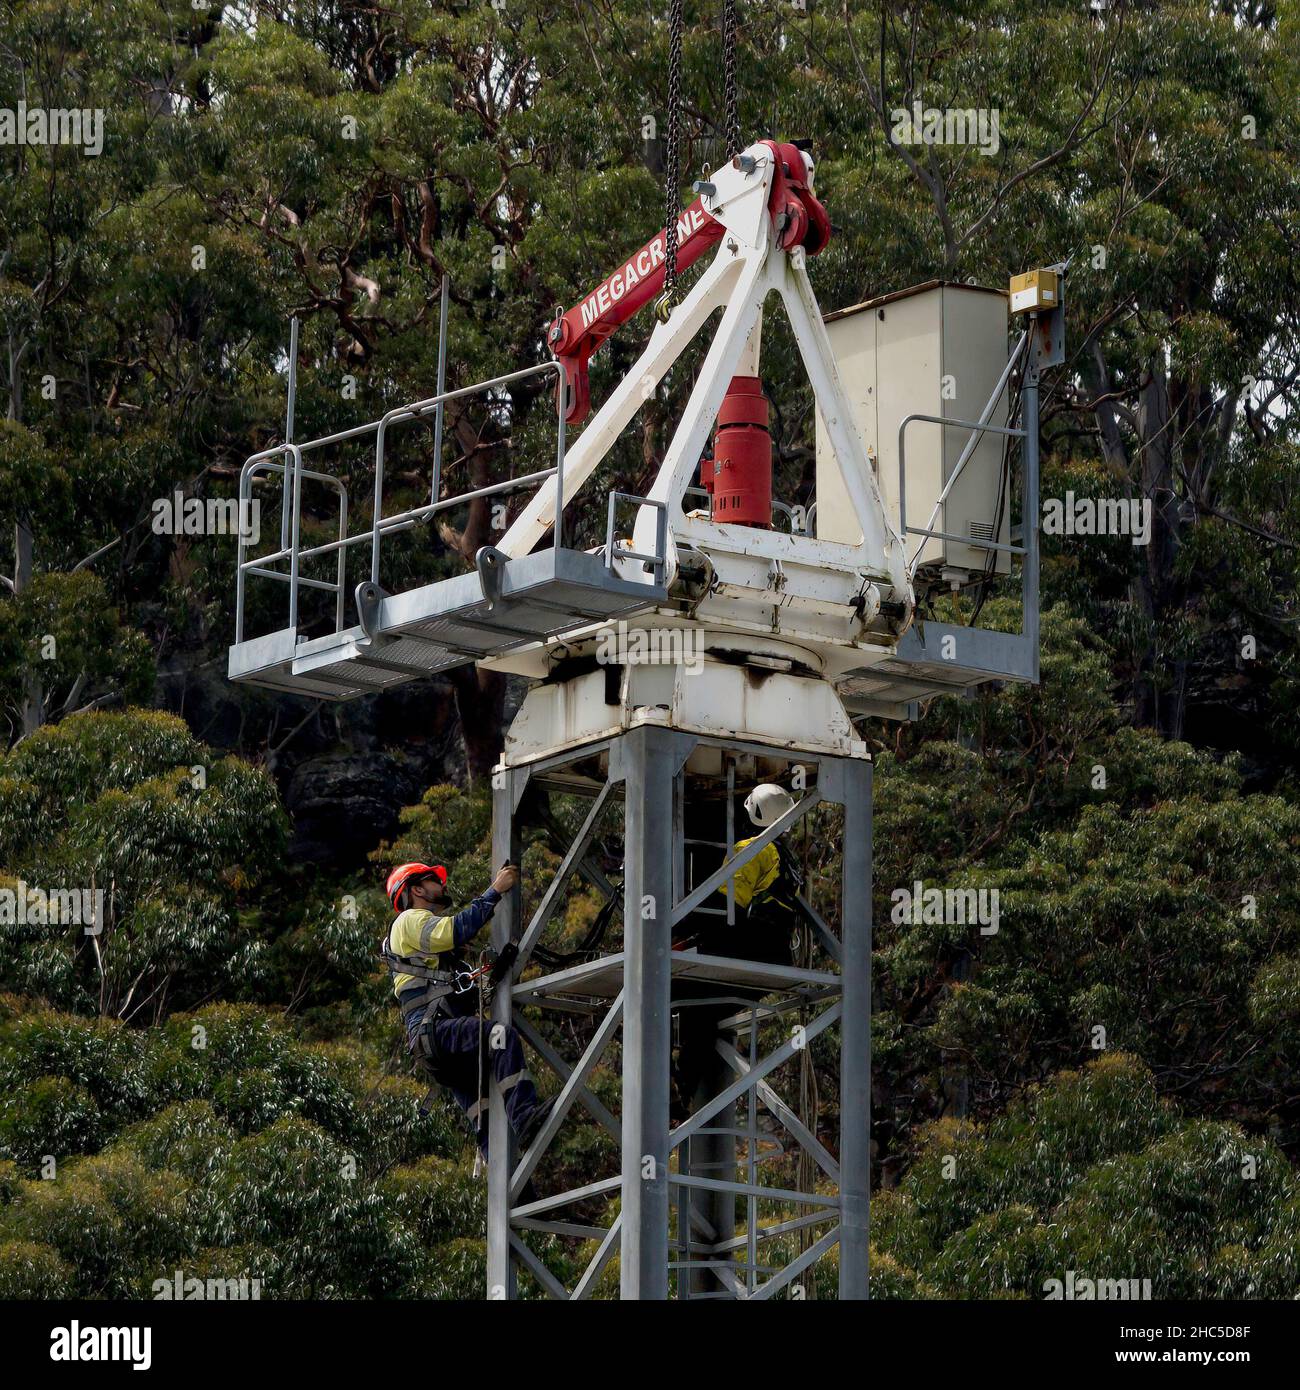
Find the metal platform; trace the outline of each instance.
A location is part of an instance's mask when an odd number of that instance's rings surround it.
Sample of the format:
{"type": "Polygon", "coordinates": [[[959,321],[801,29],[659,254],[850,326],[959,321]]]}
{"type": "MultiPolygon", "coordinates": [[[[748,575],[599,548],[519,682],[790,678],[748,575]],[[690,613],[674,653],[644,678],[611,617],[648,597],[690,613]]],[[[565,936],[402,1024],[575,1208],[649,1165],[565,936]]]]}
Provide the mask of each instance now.
{"type": "MultiPolygon", "coordinates": [[[[704,954],[692,951],[672,951],[670,966],[673,983],[684,980],[717,985],[723,993],[740,990],[758,997],[778,993],[812,1001],[839,990],[841,977],[830,972],[796,968],[704,954]]],[[[624,988],[625,953],[619,952],[516,985],[513,992],[515,1001],[562,1007],[565,1000],[608,1001],[617,998],[624,988]]]]}
{"type": "Polygon", "coordinates": [[[895,655],[875,665],[846,673],[837,687],[848,713],[898,719],[915,718],[914,702],[935,696],[960,694],[991,682],[1037,683],[1038,677],[1037,611],[1030,614],[1033,627],[1029,635],[919,620],[900,640],[895,655]]]}
{"type": "Polygon", "coordinates": [[[628,616],[666,602],[667,513],[663,505],[617,493],[609,498],[606,545],[596,552],[565,548],[563,482],[566,442],[563,393],[558,396],[555,464],[444,497],[441,458],[445,404],[563,375],[558,362],[550,361],[450,391],[444,389],[448,287],[444,277],[437,395],[391,409],[382,418],[299,443],[292,442],[296,368],[296,320],[291,331],[289,398],[283,442],[250,457],[241,469],[239,498],[245,511],[252,508],[254,483],[278,476],[281,499],[279,534],[271,550],[252,556],[257,537],[239,534],[234,644],[229,651],[229,679],[309,698],[344,701],[503,653],[577,628],[628,616]],[[431,523],[449,509],[504,496],[554,480],[552,547],[513,558],[489,545],[477,550],[475,571],[389,595],[382,587],[384,538],[431,523]],[[433,462],[428,502],[385,516],[386,451],[391,430],[420,421],[433,423],[433,462]],[[331,472],[304,467],[304,456],[373,438],[374,483],[369,526],[353,530],[347,486],[331,472]],[[252,580],[281,584],[288,600],[284,628],[252,637],[245,630],[247,587],[252,580]],[[618,543],[615,527],[615,501],[659,509],[655,552],[635,553],[618,543]],[[304,487],[329,490],[337,500],[337,536],[326,542],[303,546],[304,487]],[[309,638],[304,629],[322,621],[321,613],[304,622],[299,599],[308,590],[330,594],[333,632],[309,638]],[[369,551],[368,580],[349,591],[348,557],[359,548],[369,551]],[[642,562],[636,582],[621,577],[615,565],[630,559],[642,562]],[[347,627],[350,599],[358,622],[347,627]],[[333,577],[320,577],[327,561],[333,577]],[[305,573],[308,561],[321,567],[305,573]]]}
{"type": "Polygon", "coordinates": [[[497,591],[490,593],[481,573],[469,573],[377,599],[372,620],[314,640],[303,640],[293,627],[235,644],[229,654],[229,679],[314,698],[343,701],[476,661],[596,621],[612,620],[646,610],[668,600],[661,585],[633,583],[617,577],[599,554],[552,548],[502,563],[497,591]]]}

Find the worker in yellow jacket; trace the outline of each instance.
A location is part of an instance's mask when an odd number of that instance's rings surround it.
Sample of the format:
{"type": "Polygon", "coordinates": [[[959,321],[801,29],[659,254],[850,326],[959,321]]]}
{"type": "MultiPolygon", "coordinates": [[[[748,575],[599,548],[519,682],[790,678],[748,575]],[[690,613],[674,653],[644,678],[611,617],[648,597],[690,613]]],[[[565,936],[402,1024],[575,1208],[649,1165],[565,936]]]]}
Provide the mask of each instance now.
{"type": "MultiPolygon", "coordinates": [[[[714,912],[692,915],[687,935],[675,945],[697,947],[701,954],[785,965],[791,965],[793,934],[801,915],[796,901],[800,888],[798,869],[777,840],[767,845],[735,872],[733,924],[714,912]]],[[[673,1076],[672,1116],[678,1124],[715,1092],[716,1046],[720,1021],[736,1008],[732,1002],[714,1003],[708,996],[718,994],[716,986],[683,981],[674,985],[673,998],[678,1010],[679,1053],[673,1076]]],[[[775,783],[756,785],[743,804],[752,823],[760,830],[770,826],[795,805],[793,796],[775,783]]],[[[750,844],[754,836],[736,842],[737,852],[750,844]]],[[[725,883],[718,892],[729,896],[733,885],[725,883]]]]}
{"type": "Polygon", "coordinates": [[[447,870],[441,865],[408,862],[394,869],[387,880],[387,893],[396,916],[382,949],[405,1026],[408,1049],[419,1068],[433,1081],[449,1090],[474,1127],[480,1151],[487,1156],[487,1076],[490,1069],[504,1098],[507,1117],[520,1145],[526,1148],[550,1112],[550,1103],[540,1101],[525,1064],[521,1041],[513,1027],[493,1032],[493,1025],[479,1016],[478,982],[463,963],[463,949],[491,919],[502,896],[519,883],[519,868],[509,863],[500,869],[487,890],[454,916],[446,911],[447,870]]]}
{"type": "MultiPolygon", "coordinates": [[[[766,846],[737,870],[734,880],[735,923],[731,926],[719,917],[708,918],[699,935],[700,952],[789,965],[791,961],[791,942],[798,919],[796,870],[776,840],[766,846]]],[[[771,825],[796,804],[790,793],[776,784],[767,783],[754,787],[743,805],[752,823],[761,830],[771,825]]],[[[752,843],[753,836],[736,842],[737,852],[752,843]]],[[[719,891],[725,896],[731,895],[732,884],[724,884],[719,891]]]]}

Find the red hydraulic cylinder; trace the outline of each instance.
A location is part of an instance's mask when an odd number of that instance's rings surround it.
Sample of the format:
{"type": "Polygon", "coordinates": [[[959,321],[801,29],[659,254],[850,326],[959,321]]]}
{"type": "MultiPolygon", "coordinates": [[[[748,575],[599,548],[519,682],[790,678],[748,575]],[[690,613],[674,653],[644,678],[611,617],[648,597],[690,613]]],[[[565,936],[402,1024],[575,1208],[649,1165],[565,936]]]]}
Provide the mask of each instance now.
{"type": "Polygon", "coordinates": [[[712,479],[704,482],[712,501],[711,515],[714,521],[764,528],[771,526],[772,472],[769,408],[758,377],[738,376],[732,379],[719,412],[712,464],[712,479]]]}

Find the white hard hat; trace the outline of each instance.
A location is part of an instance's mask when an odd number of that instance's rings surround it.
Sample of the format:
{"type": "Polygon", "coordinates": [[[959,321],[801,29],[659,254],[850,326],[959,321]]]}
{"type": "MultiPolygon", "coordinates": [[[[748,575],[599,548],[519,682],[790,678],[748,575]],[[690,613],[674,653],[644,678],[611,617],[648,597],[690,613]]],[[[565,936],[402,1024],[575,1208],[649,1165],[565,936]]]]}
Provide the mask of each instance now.
{"type": "Polygon", "coordinates": [[[756,786],[745,800],[744,807],[752,822],[759,827],[765,827],[772,824],[796,804],[791,794],[776,784],[766,783],[756,786]]]}

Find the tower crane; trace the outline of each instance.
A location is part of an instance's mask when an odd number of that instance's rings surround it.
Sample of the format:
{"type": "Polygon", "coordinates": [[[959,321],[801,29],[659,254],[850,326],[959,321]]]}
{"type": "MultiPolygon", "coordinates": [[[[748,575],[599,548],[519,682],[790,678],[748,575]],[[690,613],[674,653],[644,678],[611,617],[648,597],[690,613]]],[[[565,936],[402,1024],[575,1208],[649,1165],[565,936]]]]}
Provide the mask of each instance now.
{"type": "Polygon", "coordinates": [[[773,138],[740,145],[735,109],[734,0],[724,0],[727,162],[695,184],[695,201],[680,209],[676,165],[682,0],[672,0],[666,215],[662,231],[545,329],[551,359],[469,387],[445,388],[446,290],[436,394],[317,440],[295,442],[291,424],[297,354],[290,353],[290,402],[284,442],[250,457],[240,476],[243,501],[260,478],[278,479],[283,502],[278,543],[255,557],[240,538],[231,679],[321,699],[348,700],[470,662],[525,678],[528,687],[493,775],[493,860],[520,859],[524,811],[534,793],[586,797],[590,810],[528,918],[516,889],[493,919],[493,945],[516,962],[491,999],[492,1019],[515,1027],[559,1080],[554,1107],[526,1153],[514,1154],[500,1094],[490,1094],[488,1296],[511,1298],[521,1268],[553,1297],[586,1298],[617,1250],[624,1297],[666,1298],[673,1267],[682,1296],[773,1298],[837,1245],[841,1298],[866,1296],[870,1177],[871,762],[857,717],[913,718],[925,696],[1038,677],[1038,379],[1065,351],[1059,265],[1020,276],[1009,306],[1021,329],[1008,357],[1004,293],[936,282],[822,316],[808,270],[831,236],[811,149],[773,138]],[[794,968],[672,950],[675,926],[708,906],[742,867],[823,802],[841,807],[838,925],[805,906],[823,965],[794,968]],[[429,502],[384,515],[387,439],[405,425],[433,420],[439,444],[446,404],[548,378],[556,383],[555,464],[445,497],[437,443],[429,502]],[[802,524],[773,526],[771,444],[761,365],[764,311],[775,300],[784,311],[817,408],[817,501],[802,524]],[[604,495],[605,543],[584,550],[564,543],[599,468],[693,341],[721,314],[648,493],[604,495]],[[531,495],[497,542],[478,551],[474,571],[390,592],[384,585],[383,542],[457,505],[526,489],[531,495]],[[667,1105],[673,1014],[682,977],[735,1008],[719,1041],[716,1092],[674,1126],[667,1105]],[[834,1152],[774,1090],[778,1070],[833,1024],[839,1027],[840,1129],[834,1152]],[[576,874],[622,908],[622,949],[563,966],[539,945],[576,874]],[[526,1198],[547,1145],[580,1108],[619,1141],[618,1172],[576,1189],[526,1198]],[[918,617],[918,595],[987,582],[1021,559],[1022,630],[1006,632],[918,617]],[[638,358],[593,412],[588,362],[612,333],[653,302],[656,322],[638,358]],[[818,1170],[815,1192],[764,1186],[758,1167],[760,1103],[818,1170]],[[371,439],[375,449],[371,524],[354,530],[344,483],[306,456],[371,439]],[[733,810],[743,782],[789,785],[791,808],[738,848],[733,810]],[[566,1289],[524,1238],[529,1230],[597,1243],[577,1286],[566,1289]],[[564,1059],[525,1013],[550,1009],[591,1015],[596,1027],[577,1060],[564,1059]],[[615,1032],[622,1029],[621,1114],[615,1117],[586,1085],[615,1032]],[[251,635],[245,601],[253,581],[288,588],[287,622],[251,635]],[[338,538],[304,546],[301,517],[308,488],[337,496],[338,538]],[[621,887],[589,855],[603,817],[623,804],[621,887]],[[778,1269],[761,1258],[770,1238],[795,1231],[803,1248],[778,1269]],[[717,806],[725,839],[692,839],[692,810],[717,806]],[[618,1202],[607,1226],[563,1218],[567,1205],[618,1202]],[[1019,527],[1012,527],[1009,458],[1020,444],[1019,527]],[[759,1047],[794,1009],[803,1011],[798,1037],[759,1047]],[[773,1201],[798,1214],[764,1226],[758,1204],[773,1201]],[[330,598],[333,612],[305,616],[304,594],[330,598]],[[349,559],[360,551],[369,573],[350,590],[349,559]],[[710,256],[680,299],[677,273],[710,256]],[[1018,396],[1019,425],[1005,404],[1009,388],[1018,396]],[[748,1156],[737,1180],[737,1138],[748,1156]]]}

